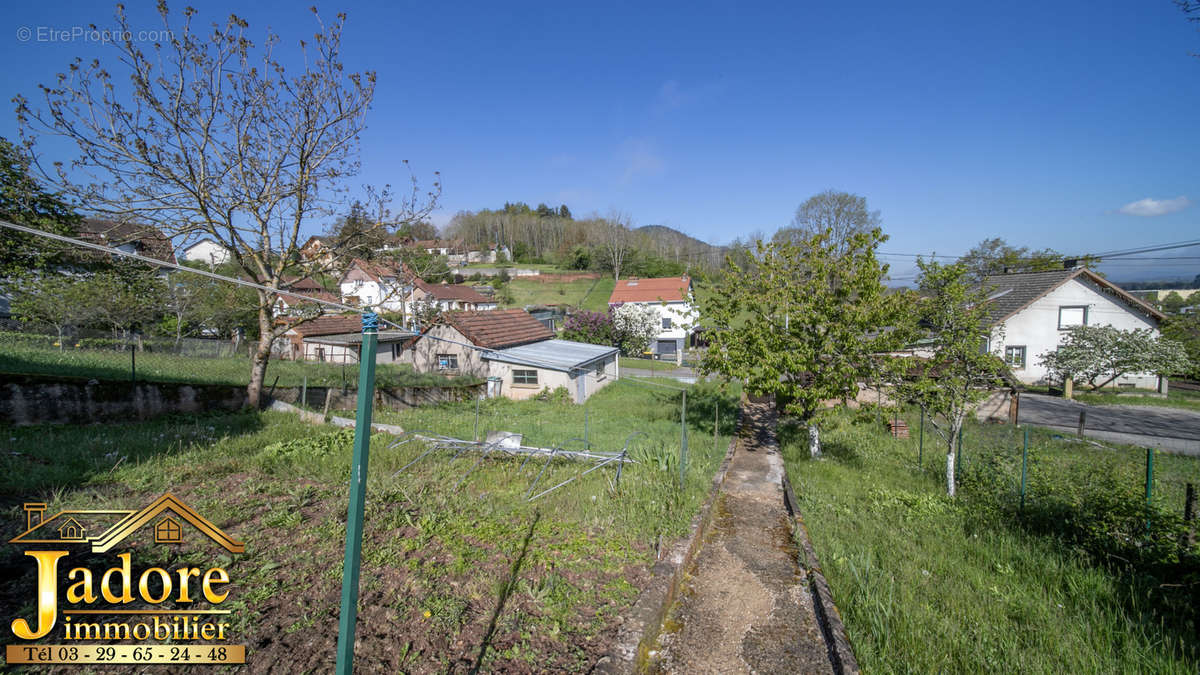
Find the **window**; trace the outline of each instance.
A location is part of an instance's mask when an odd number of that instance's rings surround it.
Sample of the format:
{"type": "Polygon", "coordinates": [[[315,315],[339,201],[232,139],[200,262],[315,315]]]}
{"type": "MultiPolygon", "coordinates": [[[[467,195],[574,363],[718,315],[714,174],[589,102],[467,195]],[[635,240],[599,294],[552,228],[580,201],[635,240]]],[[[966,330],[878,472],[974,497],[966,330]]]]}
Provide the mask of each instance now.
{"type": "Polygon", "coordinates": [[[458,370],[458,361],[457,354],[450,354],[437,354],[438,370],[458,370]]]}
{"type": "Polygon", "coordinates": [[[677,346],[675,340],[661,340],[657,342],[659,354],[675,354],[677,346]]]}
{"type": "Polygon", "coordinates": [[[1059,321],[1058,326],[1059,330],[1063,330],[1073,326],[1087,324],[1087,306],[1061,306],[1059,309],[1059,321]]]}
{"type": "Polygon", "coordinates": [[[173,518],[168,516],[155,525],[154,532],[154,538],[156,543],[178,543],[182,541],[180,524],[173,518]]]}
{"type": "Polygon", "coordinates": [[[527,370],[513,369],[513,384],[516,385],[520,384],[527,385],[537,385],[538,383],[537,370],[527,370]]]}
{"type": "Polygon", "coordinates": [[[663,329],[671,329],[673,325],[671,317],[664,317],[661,321],[663,329]]]}
{"type": "Polygon", "coordinates": [[[1005,362],[1011,367],[1015,369],[1021,369],[1025,368],[1026,362],[1026,346],[1007,346],[1005,349],[1004,358],[1005,362]]]}

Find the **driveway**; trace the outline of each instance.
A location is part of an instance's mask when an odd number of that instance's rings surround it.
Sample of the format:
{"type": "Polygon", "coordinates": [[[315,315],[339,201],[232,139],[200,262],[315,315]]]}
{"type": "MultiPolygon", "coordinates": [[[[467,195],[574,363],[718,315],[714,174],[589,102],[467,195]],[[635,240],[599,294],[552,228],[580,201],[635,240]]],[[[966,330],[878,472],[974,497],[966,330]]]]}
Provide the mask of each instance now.
{"type": "Polygon", "coordinates": [[[1019,422],[1062,429],[1074,433],[1077,427],[1081,410],[1086,410],[1085,435],[1089,437],[1200,456],[1200,412],[1162,407],[1127,405],[1090,405],[1039,394],[1023,393],[1020,398],[1019,422]]]}

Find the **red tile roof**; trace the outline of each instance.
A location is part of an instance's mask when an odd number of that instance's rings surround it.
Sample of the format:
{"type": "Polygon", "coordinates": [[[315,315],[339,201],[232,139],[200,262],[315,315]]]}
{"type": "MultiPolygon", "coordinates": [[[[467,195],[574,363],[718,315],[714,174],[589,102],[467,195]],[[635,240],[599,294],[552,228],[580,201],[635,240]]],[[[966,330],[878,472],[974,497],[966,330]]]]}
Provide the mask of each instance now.
{"type": "Polygon", "coordinates": [[[79,239],[112,247],[118,247],[132,243],[138,254],[166,262],[176,262],[173,244],[158,228],[149,225],[92,218],[86,218],[76,225],[79,239]]]}
{"type": "Polygon", "coordinates": [[[631,279],[621,280],[617,282],[610,297],[609,305],[632,302],[677,302],[686,300],[690,287],[690,279],[684,276],[678,277],[643,279],[631,279]]]}
{"type": "Polygon", "coordinates": [[[447,312],[443,315],[446,322],[456,329],[475,345],[491,349],[499,349],[552,339],[556,334],[523,309],[508,309],[485,311],[461,311],[447,312]]]}
{"type": "Polygon", "coordinates": [[[415,285],[433,297],[439,300],[473,303],[491,303],[495,301],[484,296],[469,286],[463,285],[433,284],[417,279],[415,285]]]}

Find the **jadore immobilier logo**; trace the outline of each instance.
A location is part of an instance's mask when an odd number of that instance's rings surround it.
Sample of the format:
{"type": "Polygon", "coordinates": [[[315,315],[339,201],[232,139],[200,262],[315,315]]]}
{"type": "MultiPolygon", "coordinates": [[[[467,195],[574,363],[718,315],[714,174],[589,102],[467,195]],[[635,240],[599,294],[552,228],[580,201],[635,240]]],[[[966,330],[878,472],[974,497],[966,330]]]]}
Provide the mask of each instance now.
{"type": "Polygon", "coordinates": [[[47,517],[44,503],[25,503],[25,530],[9,541],[21,547],[36,571],[35,617],[14,617],[9,625],[13,636],[26,642],[6,645],[7,664],[98,664],[115,663],[237,664],[245,662],[245,645],[231,644],[231,611],[221,607],[229,599],[231,578],[225,567],[184,565],[171,570],[159,566],[135,567],[131,548],[143,542],[178,546],[201,544],[239,555],[245,547],[169,492],[139,510],[63,510],[47,517]]]}

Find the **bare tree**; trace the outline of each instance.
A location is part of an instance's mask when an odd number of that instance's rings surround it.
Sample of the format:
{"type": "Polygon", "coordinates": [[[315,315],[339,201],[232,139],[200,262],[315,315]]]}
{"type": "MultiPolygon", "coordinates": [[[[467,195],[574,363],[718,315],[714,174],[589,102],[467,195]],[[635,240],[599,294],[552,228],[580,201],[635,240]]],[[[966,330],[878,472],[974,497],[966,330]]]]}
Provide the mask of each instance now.
{"type": "Polygon", "coordinates": [[[833,251],[839,256],[847,253],[847,244],[853,235],[868,232],[879,226],[881,219],[878,211],[869,211],[864,197],[841,191],[827,190],[808,199],[797,208],[791,227],[779,229],[772,239],[777,242],[788,241],[795,244],[814,235],[825,234],[833,251]]]}
{"type": "MultiPolygon", "coordinates": [[[[270,30],[259,47],[246,36],[248,24],[236,15],[208,30],[193,26],[194,8],[184,9],[182,20],[173,24],[164,2],[158,8],[170,38],[147,52],[136,42],[123,8],[118,6],[116,20],[127,39],[114,43],[116,65],[128,83],[94,61],[75,60],[52,86],[42,86],[46,108],[37,111],[22,96],[15,99],[23,138],[32,153],[35,133],[50,133],[76,142],[80,155],[68,164],[57,163],[45,176],[91,210],[122,220],[151,223],[173,237],[207,236],[229,249],[233,263],[250,279],[272,289],[286,289],[290,280],[340,267],[339,255],[316,262],[300,261],[301,227],[334,214],[345,201],[348,180],[358,173],[359,136],[374,94],[375,72],[345,73],[340,55],[344,13],[328,26],[317,17],[318,30],[310,41],[298,42],[303,54],[299,73],[289,74],[275,53],[282,40],[270,30]]],[[[261,339],[253,357],[248,404],[258,406],[273,341],[288,328],[275,322],[273,293],[260,290],[257,321],[261,339]]],[[[403,204],[404,217],[376,223],[382,227],[426,215],[440,192],[440,183],[422,196],[414,178],[412,192],[403,204]]]]}
{"type": "Polygon", "coordinates": [[[630,232],[631,219],[626,213],[612,212],[608,217],[597,222],[594,232],[597,238],[596,246],[601,255],[605,265],[612,271],[615,280],[619,280],[621,271],[624,264],[629,257],[633,249],[633,239],[630,232]]]}

